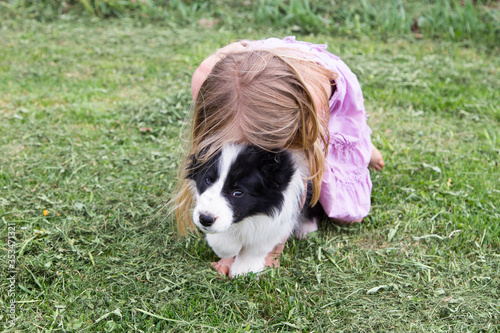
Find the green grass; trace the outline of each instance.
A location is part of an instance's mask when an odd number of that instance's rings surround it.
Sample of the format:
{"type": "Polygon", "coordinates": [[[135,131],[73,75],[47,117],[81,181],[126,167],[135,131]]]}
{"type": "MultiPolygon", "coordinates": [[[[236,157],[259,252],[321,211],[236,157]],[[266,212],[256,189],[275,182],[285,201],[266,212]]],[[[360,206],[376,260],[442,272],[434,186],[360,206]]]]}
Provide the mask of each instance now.
{"type": "MultiPolygon", "coordinates": [[[[161,209],[173,192],[184,136],[180,135],[190,109],[190,75],[202,59],[218,47],[239,38],[267,38],[269,33],[249,28],[247,33],[236,33],[222,26],[212,30],[200,27],[144,25],[128,19],[39,22],[4,19],[0,24],[0,214],[3,221],[1,267],[7,267],[7,224],[17,224],[16,326],[5,331],[37,331],[252,332],[334,332],[426,332],[433,331],[474,332],[500,330],[500,159],[499,58],[496,48],[472,47],[455,42],[390,38],[385,42],[361,36],[357,38],[316,35],[297,37],[313,42],[328,43],[330,50],[343,58],[362,82],[374,143],[382,150],[387,164],[383,172],[373,174],[373,210],[363,224],[342,228],[323,222],[319,231],[305,241],[289,240],[278,269],[266,271],[259,279],[254,276],[231,280],[219,277],[208,263],[216,258],[200,234],[178,239],[161,209]]],[[[0,275],[0,290],[8,290],[7,268],[0,275]]],[[[0,305],[6,309],[11,298],[2,291],[0,305]]],[[[6,310],[0,313],[2,325],[7,321],[6,310]]]]}
{"type": "Polygon", "coordinates": [[[443,39],[462,43],[469,45],[498,48],[500,41],[500,8],[497,1],[489,0],[413,0],[409,1],[395,0],[362,0],[358,1],[340,0],[260,0],[250,1],[234,0],[230,1],[212,0],[79,0],[6,0],[0,3],[0,9],[4,9],[5,14],[15,18],[29,17],[45,22],[59,19],[72,20],[86,15],[104,18],[119,17],[131,17],[137,20],[137,24],[148,24],[152,22],[170,27],[178,25],[191,26],[202,20],[207,25],[214,25],[242,33],[248,32],[249,27],[265,26],[268,33],[277,30],[289,33],[330,35],[357,38],[364,36],[385,40],[392,37],[443,39]]]}

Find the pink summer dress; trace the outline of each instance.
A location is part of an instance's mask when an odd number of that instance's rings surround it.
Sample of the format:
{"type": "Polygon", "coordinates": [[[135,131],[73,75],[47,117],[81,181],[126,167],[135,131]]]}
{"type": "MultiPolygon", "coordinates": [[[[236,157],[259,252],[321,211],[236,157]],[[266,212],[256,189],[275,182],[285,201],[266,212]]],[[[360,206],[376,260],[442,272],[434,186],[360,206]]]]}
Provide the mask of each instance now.
{"type": "Polygon", "coordinates": [[[367,117],[361,88],[356,76],[340,58],[328,52],[326,44],[314,44],[295,40],[295,36],[290,36],[283,39],[273,38],[254,41],[245,41],[252,50],[266,50],[278,48],[296,49],[322,66],[337,74],[335,81],[335,91],[329,102],[330,110],[329,131],[330,137],[326,167],[322,182],[320,197],[320,202],[327,215],[331,218],[343,221],[353,221],[361,219],[368,215],[371,205],[370,199],[372,184],[368,167],[372,149],[370,136],[371,130],[367,123],[367,117]]]}

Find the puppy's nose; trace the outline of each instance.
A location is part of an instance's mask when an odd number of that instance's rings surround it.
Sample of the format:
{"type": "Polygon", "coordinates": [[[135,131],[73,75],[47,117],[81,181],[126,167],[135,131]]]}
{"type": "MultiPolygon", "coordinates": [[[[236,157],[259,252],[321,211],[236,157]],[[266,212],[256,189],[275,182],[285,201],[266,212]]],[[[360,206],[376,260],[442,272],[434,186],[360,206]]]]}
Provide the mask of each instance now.
{"type": "Polygon", "coordinates": [[[215,222],[216,218],[210,215],[202,214],[200,214],[199,219],[200,222],[203,226],[208,227],[212,225],[215,222]]]}

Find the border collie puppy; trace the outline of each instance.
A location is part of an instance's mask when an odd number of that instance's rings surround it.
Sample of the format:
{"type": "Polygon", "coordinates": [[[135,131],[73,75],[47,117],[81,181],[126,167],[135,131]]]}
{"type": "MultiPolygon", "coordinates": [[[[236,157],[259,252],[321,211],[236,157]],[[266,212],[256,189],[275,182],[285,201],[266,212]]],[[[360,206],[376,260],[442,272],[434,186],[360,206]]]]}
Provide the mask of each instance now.
{"type": "Polygon", "coordinates": [[[250,272],[259,272],[263,270],[266,256],[280,243],[287,239],[294,229],[299,239],[317,228],[316,219],[303,208],[305,201],[309,202],[311,191],[307,189],[309,171],[303,153],[292,150],[286,150],[269,152],[254,146],[229,144],[212,157],[204,160],[202,156],[198,159],[193,157],[188,169],[188,178],[192,180],[192,185],[196,201],[193,213],[193,221],[198,228],[205,233],[208,243],[220,258],[236,258],[229,271],[232,277],[250,272]]]}

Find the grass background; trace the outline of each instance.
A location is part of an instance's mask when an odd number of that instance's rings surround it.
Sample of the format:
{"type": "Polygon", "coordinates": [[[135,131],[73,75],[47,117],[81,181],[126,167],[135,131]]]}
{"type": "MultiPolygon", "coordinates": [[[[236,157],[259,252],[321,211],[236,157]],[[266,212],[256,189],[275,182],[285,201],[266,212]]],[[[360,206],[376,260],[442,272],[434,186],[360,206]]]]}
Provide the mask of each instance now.
{"type": "MultiPolygon", "coordinates": [[[[383,26],[398,26],[381,3],[364,1],[335,7],[326,19],[344,18],[333,25],[345,27],[334,31],[306,23],[318,16],[326,1],[314,6],[306,1],[274,2],[262,1],[236,9],[237,2],[208,2],[168,2],[159,11],[157,3],[138,2],[139,9],[126,2],[115,14],[85,10],[83,3],[41,2],[1,2],[0,50],[0,216],[5,226],[0,231],[3,253],[0,262],[7,267],[7,223],[17,224],[16,326],[7,327],[7,309],[0,314],[4,331],[77,331],[212,332],[216,331],[323,332],[333,331],[358,332],[498,331],[500,327],[500,169],[500,133],[498,33],[498,10],[494,2],[478,3],[470,11],[471,2],[404,3],[406,19],[403,31],[383,26]],[[179,158],[184,146],[182,130],[190,110],[190,76],[198,64],[215,49],[240,38],[282,37],[292,33],[302,40],[329,44],[329,50],[342,57],[359,78],[363,88],[375,145],[382,150],[387,164],[383,172],[373,174],[373,209],[363,224],[342,228],[326,223],[306,241],[289,240],[278,269],[266,271],[260,279],[250,276],[230,281],[218,276],[208,263],[216,258],[200,234],[180,240],[162,209],[174,189],[179,158]],[[438,3],[446,12],[440,24],[457,13],[472,13],[469,19],[491,25],[492,29],[480,28],[476,37],[411,30],[415,12],[424,13],[438,3]],[[387,21],[362,16],[371,9],[387,21]]],[[[7,268],[0,271],[0,290],[8,290],[7,268]]],[[[2,291],[0,304],[5,310],[11,299],[2,291]]]]}

